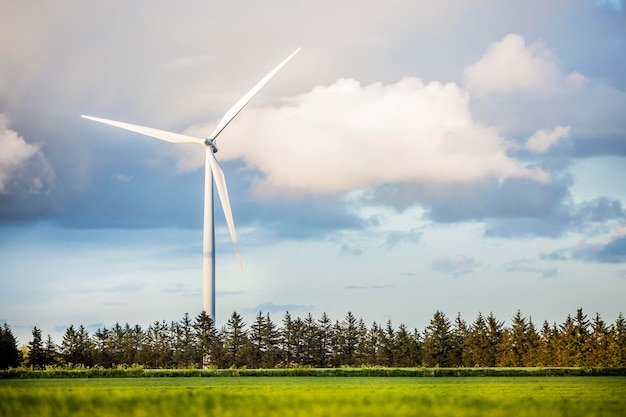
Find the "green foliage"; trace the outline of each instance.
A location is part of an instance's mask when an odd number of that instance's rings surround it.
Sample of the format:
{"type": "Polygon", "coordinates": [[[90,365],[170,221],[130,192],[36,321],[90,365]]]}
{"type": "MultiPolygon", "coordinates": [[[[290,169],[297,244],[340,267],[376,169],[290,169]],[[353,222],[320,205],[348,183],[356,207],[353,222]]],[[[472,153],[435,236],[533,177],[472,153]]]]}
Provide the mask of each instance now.
{"type": "Polygon", "coordinates": [[[71,415],[76,417],[117,415],[134,416],[158,415],[201,416],[211,415],[248,417],[255,416],[379,416],[383,415],[404,416],[528,416],[622,416],[626,405],[626,385],[623,378],[479,378],[308,378],[296,376],[292,378],[201,378],[65,379],[0,381],[0,415],[16,417],[37,415],[41,417],[71,415]]]}
{"type": "MultiPolygon", "coordinates": [[[[396,329],[389,320],[384,327],[375,323],[370,327],[350,312],[341,320],[332,321],[325,313],[317,321],[310,313],[303,319],[285,312],[281,327],[274,324],[269,314],[260,313],[248,328],[238,312],[233,312],[224,328],[216,329],[213,320],[204,312],[193,318],[186,314],[180,322],[157,321],[147,327],[115,324],[111,329],[101,328],[90,335],[83,325],[67,327],[60,347],[49,337],[45,344],[40,329],[35,327],[24,364],[36,368],[55,366],[70,368],[76,366],[109,368],[138,363],[146,368],[219,369],[264,368],[319,368],[352,366],[417,367],[425,366],[436,367],[626,367],[626,321],[621,313],[614,324],[606,324],[598,313],[592,321],[579,308],[575,316],[569,315],[562,325],[544,323],[538,331],[531,319],[517,311],[508,328],[491,313],[484,318],[481,313],[469,326],[459,313],[452,323],[442,311],[437,311],[422,334],[415,328],[412,332],[402,323],[396,329]]],[[[15,359],[16,342],[6,324],[0,334],[0,347],[9,353],[1,355],[4,368],[17,366],[15,359]]]]}

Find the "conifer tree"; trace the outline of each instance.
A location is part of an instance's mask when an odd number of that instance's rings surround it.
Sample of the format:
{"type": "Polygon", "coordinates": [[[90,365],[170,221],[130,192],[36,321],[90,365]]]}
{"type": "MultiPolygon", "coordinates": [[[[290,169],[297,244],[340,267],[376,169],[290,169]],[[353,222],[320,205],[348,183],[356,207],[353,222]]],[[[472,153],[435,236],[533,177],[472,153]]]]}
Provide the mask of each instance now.
{"type": "Polygon", "coordinates": [[[185,313],[180,323],[176,323],[176,337],[174,359],[179,367],[193,367],[202,363],[198,355],[197,349],[195,349],[194,342],[195,337],[193,323],[188,313],[185,313]]]}
{"type": "Polygon", "coordinates": [[[92,340],[93,349],[94,349],[93,355],[95,364],[100,366],[107,367],[111,367],[113,363],[112,356],[110,352],[110,340],[111,331],[106,328],[106,326],[101,329],[99,328],[94,332],[92,340]]]}
{"type": "Polygon", "coordinates": [[[171,325],[164,320],[159,322],[158,320],[149,326],[145,333],[145,348],[144,357],[147,362],[147,366],[158,368],[165,368],[173,366],[173,352],[174,338],[171,325]]]}
{"type": "Polygon", "coordinates": [[[451,337],[452,346],[451,357],[451,364],[454,366],[469,366],[470,361],[468,359],[468,352],[466,352],[466,344],[469,332],[466,322],[462,318],[460,312],[459,312],[454,322],[451,337]]]}
{"type": "Polygon", "coordinates": [[[539,345],[539,336],[533,322],[531,317],[529,317],[527,322],[525,339],[526,347],[522,359],[523,363],[525,367],[533,367],[538,365],[538,359],[537,352],[539,345]]]}
{"type": "Polygon", "coordinates": [[[395,335],[396,354],[394,362],[394,366],[405,367],[411,367],[418,366],[420,360],[418,346],[417,342],[411,333],[407,329],[405,325],[401,323],[395,335]]]}
{"type": "Polygon", "coordinates": [[[344,365],[355,365],[356,361],[356,355],[358,351],[359,339],[357,324],[357,320],[353,314],[349,311],[340,325],[339,346],[338,345],[340,363],[344,365]]]}
{"type": "Polygon", "coordinates": [[[500,348],[504,331],[504,323],[496,319],[491,311],[486,320],[488,347],[484,353],[485,363],[481,366],[494,367],[500,354],[500,348]]]}
{"type": "Polygon", "coordinates": [[[296,348],[295,333],[293,321],[290,312],[286,311],[282,321],[283,325],[281,333],[281,349],[283,357],[281,362],[283,366],[287,366],[295,360],[296,352],[296,348]]]}
{"type": "Polygon", "coordinates": [[[449,321],[443,312],[437,310],[425,331],[423,350],[424,361],[427,366],[436,366],[447,367],[452,365],[451,361],[452,357],[453,343],[451,333],[451,326],[449,321]]]}
{"type": "Polygon", "coordinates": [[[330,361],[333,353],[332,346],[333,335],[332,334],[332,322],[328,315],[324,312],[318,321],[318,335],[319,345],[317,350],[316,365],[322,367],[326,367],[330,366],[330,361]]]}
{"type": "Polygon", "coordinates": [[[597,312],[591,324],[591,333],[587,341],[585,364],[586,366],[601,367],[606,367],[611,365],[610,356],[610,351],[611,329],[609,328],[601,317],[597,312]]]}
{"type": "Polygon", "coordinates": [[[365,345],[365,352],[364,363],[371,365],[378,364],[382,363],[382,330],[378,324],[374,321],[367,333],[365,345]]]}
{"type": "Polygon", "coordinates": [[[263,367],[272,368],[276,366],[279,356],[279,343],[280,337],[278,329],[271,319],[269,312],[265,316],[262,333],[263,343],[265,350],[265,355],[263,367]]]}
{"type": "Polygon", "coordinates": [[[395,360],[397,356],[396,352],[395,339],[395,330],[392,324],[392,320],[388,320],[386,324],[385,328],[381,335],[382,343],[382,365],[391,367],[395,365],[395,360]]]}
{"type": "Polygon", "coordinates": [[[193,350],[195,357],[193,362],[202,364],[203,369],[204,368],[215,364],[215,358],[218,356],[216,351],[218,342],[217,337],[217,330],[216,330],[213,318],[203,310],[196,317],[192,326],[193,330],[193,336],[194,348],[193,350]]]}
{"type": "Polygon", "coordinates": [[[610,352],[611,366],[618,367],[626,367],[626,320],[621,312],[612,327],[611,335],[610,352]]]}
{"type": "Polygon", "coordinates": [[[58,365],[59,361],[59,357],[58,350],[56,345],[48,333],[47,337],[44,350],[45,360],[45,365],[49,365],[54,366],[58,365]]]}
{"type": "Polygon", "coordinates": [[[4,370],[13,367],[18,367],[20,360],[20,352],[18,348],[17,341],[12,331],[6,322],[0,329],[0,369],[4,370]]]}
{"type": "Polygon", "coordinates": [[[319,330],[313,317],[310,312],[303,322],[303,363],[306,365],[313,366],[317,361],[317,346],[319,343],[319,330]]]}
{"type": "Polygon", "coordinates": [[[247,341],[247,333],[245,329],[245,324],[241,316],[237,312],[233,312],[228,321],[224,330],[224,341],[226,352],[228,366],[242,367],[245,364],[244,351],[247,341]]]}
{"type": "Polygon", "coordinates": [[[254,368],[261,367],[261,364],[266,353],[263,337],[263,333],[265,318],[262,312],[260,310],[254,322],[250,325],[249,338],[251,348],[250,355],[248,359],[248,366],[254,368]]]}
{"type": "Polygon", "coordinates": [[[557,362],[557,355],[555,345],[557,342],[558,333],[549,324],[547,320],[544,320],[543,324],[538,336],[539,336],[537,352],[536,363],[539,366],[556,366],[557,362]]]}
{"type": "Polygon", "coordinates": [[[570,354],[573,366],[581,367],[585,365],[585,360],[587,355],[586,348],[588,343],[589,333],[589,322],[586,315],[583,312],[583,308],[578,308],[574,322],[573,333],[569,335],[568,344],[571,353],[570,354]]]}
{"type": "Polygon", "coordinates": [[[490,346],[487,334],[487,327],[486,322],[480,311],[477,317],[470,327],[467,337],[467,341],[465,344],[465,360],[468,366],[484,366],[487,361],[486,355],[490,346]]]}
{"type": "Polygon", "coordinates": [[[35,326],[32,331],[33,340],[29,342],[28,347],[29,351],[26,360],[27,365],[36,369],[40,369],[44,367],[46,363],[45,350],[43,343],[42,334],[41,330],[35,326]]]}
{"type": "Polygon", "coordinates": [[[64,363],[70,365],[76,365],[80,364],[80,356],[81,354],[78,349],[78,338],[76,330],[73,325],[70,325],[64,333],[63,340],[61,346],[61,353],[64,363]]]}

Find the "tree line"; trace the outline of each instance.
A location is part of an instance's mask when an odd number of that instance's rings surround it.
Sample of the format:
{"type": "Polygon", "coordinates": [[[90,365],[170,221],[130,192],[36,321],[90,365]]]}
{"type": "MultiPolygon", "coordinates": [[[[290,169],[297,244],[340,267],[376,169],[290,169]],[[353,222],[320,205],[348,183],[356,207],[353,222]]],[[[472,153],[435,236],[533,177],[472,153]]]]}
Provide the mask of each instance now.
{"type": "Polygon", "coordinates": [[[513,317],[508,328],[491,313],[485,317],[481,313],[469,324],[458,314],[452,321],[441,311],[436,312],[423,332],[409,329],[402,323],[396,329],[389,320],[384,326],[375,322],[369,326],[349,312],[342,320],[332,321],[325,312],[317,320],[310,314],[303,318],[294,317],[287,311],[278,326],[268,314],[259,313],[249,327],[238,313],[233,312],[224,327],[216,329],[212,318],[203,311],[193,319],[187,314],[178,322],[156,321],[147,327],[115,324],[111,329],[103,327],[90,334],[83,325],[67,327],[60,344],[56,344],[49,335],[44,341],[40,328],[35,327],[24,355],[18,348],[16,340],[7,324],[0,328],[0,369],[22,365],[37,368],[61,366],[111,367],[136,364],[149,368],[245,367],[250,368],[370,366],[401,367],[535,367],[626,367],[626,320],[621,312],[613,324],[606,323],[598,313],[591,319],[579,308],[574,316],[568,315],[564,323],[551,325],[546,321],[538,328],[519,311],[513,317]]]}

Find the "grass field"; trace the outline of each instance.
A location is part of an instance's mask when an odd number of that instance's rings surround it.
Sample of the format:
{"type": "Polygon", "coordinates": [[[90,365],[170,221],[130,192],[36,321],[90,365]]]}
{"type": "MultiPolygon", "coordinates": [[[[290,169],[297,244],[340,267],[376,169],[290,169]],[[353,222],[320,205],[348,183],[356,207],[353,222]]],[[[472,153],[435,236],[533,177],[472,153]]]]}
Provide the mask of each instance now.
{"type": "Polygon", "coordinates": [[[438,378],[298,377],[210,378],[193,378],[11,379],[0,381],[0,416],[90,416],[222,416],[458,416],[626,416],[626,377],[523,377],[438,378]]]}

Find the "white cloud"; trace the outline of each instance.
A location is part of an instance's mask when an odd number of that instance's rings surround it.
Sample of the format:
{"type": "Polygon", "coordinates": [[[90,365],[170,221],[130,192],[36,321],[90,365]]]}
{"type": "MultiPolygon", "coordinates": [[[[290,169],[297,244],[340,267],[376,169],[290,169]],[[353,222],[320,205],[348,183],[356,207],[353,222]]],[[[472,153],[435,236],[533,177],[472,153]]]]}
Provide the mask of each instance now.
{"type": "Polygon", "coordinates": [[[559,126],[551,130],[539,130],[529,138],[525,146],[526,149],[532,152],[538,153],[542,153],[546,151],[557,143],[562,139],[567,138],[569,135],[570,127],[559,126]]]}
{"type": "Polygon", "coordinates": [[[465,274],[471,273],[479,264],[475,259],[462,255],[457,255],[453,257],[441,256],[432,261],[431,265],[432,269],[443,273],[450,274],[456,277],[465,274]]]}
{"type": "MultiPolygon", "coordinates": [[[[557,87],[561,77],[557,59],[554,53],[541,42],[526,45],[524,38],[516,34],[509,34],[500,41],[490,45],[486,52],[479,61],[465,68],[463,74],[464,84],[468,90],[479,95],[484,95],[493,93],[502,94],[524,92],[544,94],[553,92],[557,87]]],[[[580,76],[571,76],[572,81],[580,81],[580,76]]]]}
{"type": "MultiPolygon", "coordinates": [[[[39,152],[39,148],[26,142],[23,137],[19,136],[17,132],[8,128],[8,119],[4,114],[0,114],[0,193],[7,193],[8,183],[13,174],[29,159],[39,152]]],[[[39,179],[36,178],[33,184],[36,187],[41,184],[39,179]]]]}
{"type": "MultiPolygon", "coordinates": [[[[282,107],[250,108],[220,136],[220,159],[243,159],[248,167],[260,171],[263,176],[256,185],[265,192],[317,192],[328,193],[367,188],[390,182],[422,181],[441,183],[478,181],[490,177],[524,177],[542,181],[548,177],[542,170],[524,167],[506,154],[511,145],[492,128],[484,126],[474,120],[469,110],[467,94],[455,83],[423,82],[419,79],[408,77],[393,84],[374,83],[364,86],[352,79],[341,79],[329,86],[320,86],[307,93],[291,98],[282,107]]],[[[201,164],[200,160],[181,149],[179,167],[201,164]]],[[[189,129],[186,133],[200,136],[213,128],[205,125],[189,129]]]]}

